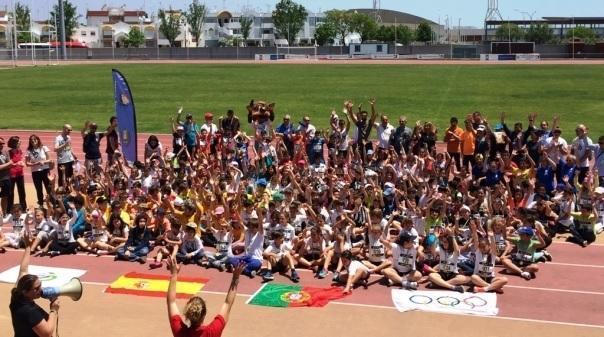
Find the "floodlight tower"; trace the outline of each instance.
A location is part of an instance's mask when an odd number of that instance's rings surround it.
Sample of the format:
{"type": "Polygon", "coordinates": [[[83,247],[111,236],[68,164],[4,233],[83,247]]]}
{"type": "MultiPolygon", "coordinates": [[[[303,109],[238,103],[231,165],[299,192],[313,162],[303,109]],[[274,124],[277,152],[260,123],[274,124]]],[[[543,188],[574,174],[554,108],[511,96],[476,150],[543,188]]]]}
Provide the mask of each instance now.
{"type": "Polygon", "coordinates": [[[499,0],[487,0],[488,3],[487,10],[485,17],[485,32],[484,39],[486,42],[488,31],[487,21],[492,21],[496,20],[503,21],[502,16],[499,10],[498,6],[499,0]]]}
{"type": "Polygon", "coordinates": [[[381,23],[382,21],[380,13],[381,7],[381,1],[379,0],[373,0],[373,8],[375,19],[375,20],[377,23],[381,23]]]}

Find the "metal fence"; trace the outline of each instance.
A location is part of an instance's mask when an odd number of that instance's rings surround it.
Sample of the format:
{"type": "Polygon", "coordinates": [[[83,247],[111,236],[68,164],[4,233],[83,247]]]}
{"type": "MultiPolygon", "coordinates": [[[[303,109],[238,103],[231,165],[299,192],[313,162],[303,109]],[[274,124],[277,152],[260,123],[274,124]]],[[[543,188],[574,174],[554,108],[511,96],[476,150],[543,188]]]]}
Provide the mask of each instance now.
{"type": "MultiPolygon", "coordinates": [[[[256,54],[284,54],[285,48],[265,47],[209,47],[207,48],[109,48],[67,49],[67,58],[71,60],[151,60],[155,59],[170,60],[198,60],[202,59],[253,60],[256,54]]],[[[490,45],[441,45],[419,46],[399,46],[389,45],[388,54],[407,55],[416,55],[429,54],[442,55],[446,58],[461,59],[478,59],[481,54],[490,54],[490,45]]],[[[541,59],[556,58],[574,58],[591,58],[604,58],[604,44],[590,45],[576,44],[575,46],[570,45],[535,45],[535,52],[541,55],[541,59]]],[[[38,63],[55,63],[59,58],[58,49],[17,49],[16,56],[18,61],[24,61],[31,60],[38,63]]],[[[318,56],[329,55],[349,55],[349,47],[318,47],[316,52],[318,56]]],[[[13,51],[9,49],[0,49],[0,61],[13,60],[13,51]]],[[[294,48],[291,53],[296,53],[294,48]]]]}

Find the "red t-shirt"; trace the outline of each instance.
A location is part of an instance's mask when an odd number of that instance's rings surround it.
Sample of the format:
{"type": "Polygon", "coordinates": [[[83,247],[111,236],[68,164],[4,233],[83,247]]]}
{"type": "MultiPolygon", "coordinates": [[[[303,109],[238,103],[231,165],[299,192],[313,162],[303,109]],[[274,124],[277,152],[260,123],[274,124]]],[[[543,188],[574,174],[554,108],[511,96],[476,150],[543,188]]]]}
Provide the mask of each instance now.
{"type": "Polygon", "coordinates": [[[170,318],[170,323],[172,332],[174,337],[220,337],[224,328],[226,324],[225,320],[221,315],[217,315],[210,324],[200,326],[195,329],[191,329],[185,325],[182,319],[179,315],[175,315],[170,318]]]}

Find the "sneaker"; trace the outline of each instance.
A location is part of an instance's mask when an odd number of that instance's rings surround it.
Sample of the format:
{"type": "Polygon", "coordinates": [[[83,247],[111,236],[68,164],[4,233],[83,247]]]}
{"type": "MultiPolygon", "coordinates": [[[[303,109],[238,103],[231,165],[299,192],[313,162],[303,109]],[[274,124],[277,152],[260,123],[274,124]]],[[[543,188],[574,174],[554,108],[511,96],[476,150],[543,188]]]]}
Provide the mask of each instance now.
{"type": "Polygon", "coordinates": [[[60,255],[60,252],[58,251],[50,251],[49,253],[50,257],[55,257],[60,255]]]}
{"type": "Polygon", "coordinates": [[[295,270],[292,270],[291,274],[291,278],[292,282],[297,283],[300,281],[300,278],[298,274],[295,270]]]}
{"type": "Polygon", "coordinates": [[[339,279],[339,272],[335,272],[332,278],[332,281],[335,282],[339,283],[340,282],[339,279]]]}
{"type": "Polygon", "coordinates": [[[604,224],[600,223],[597,223],[595,227],[596,234],[602,234],[600,233],[604,232],[604,224]]]}
{"type": "Polygon", "coordinates": [[[270,271],[267,269],[261,269],[261,270],[257,272],[258,277],[259,276],[263,276],[270,271]]]}
{"type": "Polygon", "coordinates": [[[544,250],[542,252],[544,257],[546,260],[546,261],[550,262],[552,261],[552,257],[550,253],[548,251],[544,250]]]}
{"type": "Polygon", "coordinates": [[[473,290],[473,292],[478,293],[482,293],[486,292],[486,289],[483,287],[481,287],[475,286],[473,290]]]}
{"type": "Polygon", "coordinates": [[[326,277],[327,276],[327,272],[323,269],[322,269],[317,273],[317,277],[320,279],[322,279],[326,277]]]}
{"type": "Polygon", "coordinates": [[[524,271],[522,272],[521,272],[520,276],[526,280],[530,280],[532,278],[529,272],[524,271]]]}
{"type": "Polygon", "coordinates": [[[219,263],[217,267],[217,268],[220,272],[224,272],[225,268],[225,264],[221,263],[219,263]]]}
{"type": "Polygon", "coordinates": [[[252,279],[256,277],[255,276],[257,275],[257,272],[254,270],[250,272],[248,276],[252,279]]]}
{"type": "Polygon", "coordinates": [[[454,287],[453,290],[460,293],[464,293],[465,291],[463,287],[459,285],[458,285],[454,287]]]}
{"type": "Polygon", "coordinates": [[[267,282],[270,281],[274,280],[274,277],[270,271],[265,272],[262,276],[263,280],[267,282]]]}
{"type": "Polygon", "coordinates": [[[417,290],[418,288],[418,283],[416,282],[408,282],[407,289],[412,290],[417,290]]]}
{"type": "Polygon", "coordinates": [[[147,258],[144,256],[140,257],[136,260],[141,264],[145,264],[147,262],[147,258]]]}
{"type": "Polygon", "coordinates": [[[161,261],[156,261],[152,263],[149,266],[150,269],[156,269],[162,267],[162,265],[163,265],[161,261]]]}

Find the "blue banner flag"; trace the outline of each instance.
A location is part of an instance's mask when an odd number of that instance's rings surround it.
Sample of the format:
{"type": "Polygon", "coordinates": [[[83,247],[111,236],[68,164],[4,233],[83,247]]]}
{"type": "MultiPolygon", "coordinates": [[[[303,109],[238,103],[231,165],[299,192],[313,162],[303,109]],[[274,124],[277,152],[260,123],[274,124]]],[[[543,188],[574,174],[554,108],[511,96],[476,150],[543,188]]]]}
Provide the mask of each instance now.
{"type": "Polygon", "coordinates": [[[118,122],[118,128],[120,143],[125,160],[129,162],[133,162],[137,160],[137,127],[135,109],[132,93],[126,80],[122,73],[115,69],[112,69],[112,72],[114,87],[115,109],[118,122]]]}

